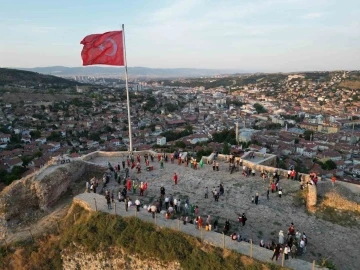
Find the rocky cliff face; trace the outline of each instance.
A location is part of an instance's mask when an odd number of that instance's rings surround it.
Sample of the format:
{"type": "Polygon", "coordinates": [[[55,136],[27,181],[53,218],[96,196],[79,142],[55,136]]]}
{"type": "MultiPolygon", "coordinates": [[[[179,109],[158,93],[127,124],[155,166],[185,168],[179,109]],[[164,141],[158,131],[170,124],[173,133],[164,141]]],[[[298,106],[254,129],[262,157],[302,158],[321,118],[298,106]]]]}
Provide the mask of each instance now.
{"type": "Polygon", "coordinates": [[[75,182],[77,180],[83,175],[85,171],[90,169],[88,164],[80,161],[76,161],[71,163],[58,167],[52,171],[46,171],[42,174],[37,177],[33,182],[35,194],[39,201],[39,208],[45,210],[53,205],[67,190],[71,183],[75,182]]]}
{"type": "Polygon", "coordinates": [[[110,248],[106,251],[99,252],[95,253],[90,253],[86,252],[79,247],[77,251],[69,250],[63,250],[62,255],[63,265],[63,269],[70,270],[94,270],[103,269],[116,270],[120,269],[135,270],[181,270],[180,264],[176,262],[171,262],[165,263],[160,261],[153,258],[142,258],[137,255],[126,254],[119,249],[115,248],[110,248]]]}
{"type": "MultiPolygon", "coordinates": [[[[75,161],[61,165],[53,165],[49,166],[38,174],[35,174],[14,182],[0,193],[0,232],[7,231],[2,228],[10,227],[15,228],[25,222],[34,220],[45,211],[52,206],[70,189],[72,184],[76,183],[80,178],[86,174],[91,175],[92,172],[103,172],[104,168],[93,165],[83,161],[75,161]]],[[[85,189],[85,179],[80,183],[85,189]]]]}

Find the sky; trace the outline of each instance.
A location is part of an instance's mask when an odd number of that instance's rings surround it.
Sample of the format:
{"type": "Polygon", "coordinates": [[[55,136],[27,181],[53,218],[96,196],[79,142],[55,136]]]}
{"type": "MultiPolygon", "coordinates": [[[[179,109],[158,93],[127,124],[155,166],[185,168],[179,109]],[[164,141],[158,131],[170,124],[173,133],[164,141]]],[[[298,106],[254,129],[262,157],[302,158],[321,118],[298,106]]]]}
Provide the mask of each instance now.
{"type": "Polygon", "coordinates": [[[157,68],[193,68],[230,69],[249,72],[277,72],[331,70],[360,70],[360,0],[354,0],[210,0],[88,0],[0,0],[0,67],[82,66],[80,54],[82,49],[80,42],[86,35],[121,29],[121,25],[125,23],[126,49],[128,66],[137,66],[157,68]]]}

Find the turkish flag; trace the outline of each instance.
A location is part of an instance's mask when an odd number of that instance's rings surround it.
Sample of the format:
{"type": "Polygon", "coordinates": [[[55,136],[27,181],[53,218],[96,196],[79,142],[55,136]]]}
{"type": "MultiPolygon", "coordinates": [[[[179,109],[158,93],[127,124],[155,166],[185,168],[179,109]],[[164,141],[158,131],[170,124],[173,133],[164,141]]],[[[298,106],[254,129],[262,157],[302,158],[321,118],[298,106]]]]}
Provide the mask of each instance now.
{"type": "Polygon", "coordinates": [[[100,34],[92,34],[85,37],[79,44],[85,45],[82,50],[81,55],[83,62],[83,66],[99,64],[119,66],[125,66],[124,56],[123,39],[123,35],[122,31],[113,31],[100,34]]]}

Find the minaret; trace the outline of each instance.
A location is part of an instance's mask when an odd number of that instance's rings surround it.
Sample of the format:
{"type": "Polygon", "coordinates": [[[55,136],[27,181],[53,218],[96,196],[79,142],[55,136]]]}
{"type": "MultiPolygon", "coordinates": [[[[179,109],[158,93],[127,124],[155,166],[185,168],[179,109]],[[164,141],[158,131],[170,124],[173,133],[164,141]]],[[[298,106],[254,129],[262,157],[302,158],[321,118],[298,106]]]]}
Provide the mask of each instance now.
{"type": "Polygon", "coordinates": [[[239,131],[238,122],[236,122],[235,126],[236,140],[237,144],[239,141],[239,131]]]}

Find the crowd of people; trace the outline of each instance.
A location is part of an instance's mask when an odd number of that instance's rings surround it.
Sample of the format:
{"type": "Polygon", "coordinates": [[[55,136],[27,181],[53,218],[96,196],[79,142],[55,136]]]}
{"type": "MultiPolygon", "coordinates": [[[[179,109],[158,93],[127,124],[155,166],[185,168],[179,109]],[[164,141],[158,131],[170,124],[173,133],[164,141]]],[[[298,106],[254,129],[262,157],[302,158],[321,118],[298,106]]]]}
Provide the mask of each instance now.
{"type": "MultiPolygon", "coordinates": [[[[189,224],[193,224],[196,229],[203,229],[223,233],[230,236],[232,240],[250,242],[250,239],[233,230],[229,219],[225,220],[223,227],[220,226],[218,218],[213,220],[209,214],[201,215],[198,205],[190,204],[190,197],[182,198],[178,196],[174,196],[163,186],[160,187],[159,196],[152,202],[146,204],[140,199],[144,194],[148,187],[148,183],[139,181],[135,177],[131,178],[130,171],[134,174],[142,174],[141,165],[144,160],[146,168],[151,167],[150,162],[154,162],[156,156],[149,154],[141,156],[130,155],[123,159],[114,167],[109,163],[109,170],[103,176],[103,186],[101,190],[105,192],[105,197],[108,209],[112,209],[111,204],[114,203],[114,192],[105,189],[111,178],[115,179],[120,185],[118,193],[118,202],[124,202],[126,212],[132,207],[136,208],[136,211],[143,209],[151,214],[154,219],[157,214],[163,215],[167,219],[179,219],[184,225],[189,224]],[[136,197],[134,201],[130,197],[136,197]]],[[[293,223],[289,228],[286,240],[281,230],[279,233],[279,242],[272,241],[265,244],[263,240],[260,241],[260,246],[274,251],[273,259],[278,259],[282,252],[287,260],[290,254],[294,258],[306,252],[307,239],[305,233],[301,234],[295,230],[293,223]]],[[[191,164],[190,168],[194,169],[198,169],[198,165],[203,166],[202,161],[198,162],[194,159],[188,156],[183,156],[179,153],[169,154],[164,153],[157,155],[157,160],[160,165],[160,169],[164,168],[164,163],[170,162],[174,165],[176,160],[178,165],[187,167],[191,164]]],[[[280,186],[280,174],[276,170],[273,174],[263,170],[259,173],[263,180],[269,179],[269,186],[266,191],[267,200],[269,200],[270,193],[277,193],[281,199],[282,193],[282,189],[280,186]]],[[[256,175],[256,171],[244,165],[241,158],[236,159],[232,156],[229,160],[229,169],[231,174],[242,166],[242,174],[248,177],[256,175]]],[[[211,191],[214,202],[219,201],[219,197],[224,196],[225,190],[222,182],[217,186],[212,187],[211,191]]],[[[86,183],[86,192],[95,192],[101,181],[94,177],[86,183]]],[[[239,223],[245,226],[247,219],[246,214],[244,213],[237,218],[239,223]]],[[[173,177],[174,186],[181,184],[178,173],[174,172],[173,177]]],[[[212,165],[213,171],[219,171],[219,162],[214,160],[208,165],[212,165]]],[[[257,205],[259,202],[259,194],[257,191],[252,198],[252,202],[257,205]]],[[[294,180],[297,175],[294,170],[289,170],[288,178],[294,180]]],[[[205,186],[204,199],[209,199],[209,188],[205,186]]],[[[254,157],[250,154],[250,158],[254,157]]]]}
{"type": "Polygon", "coordinates": [[[287,235],[285,236],[283,230],[280,230],[278,236],[278,242],[272,241],[265,244],[264,240],[260,240],[260,247],[262,247],[273,251],[273,255],[270,260],[278,260],[281,254],[284,254],[284,259],[287,260],[289,259],[289,255],[291,255],[291,258],[296,258],[306,253],[307,237],[305,233],[300,233],[299,230],[295,230],[294,222],[293,224],[292,222],[288,229],[287,235]]]}

